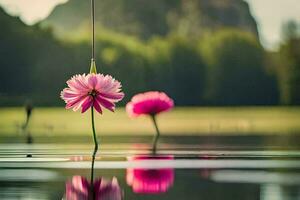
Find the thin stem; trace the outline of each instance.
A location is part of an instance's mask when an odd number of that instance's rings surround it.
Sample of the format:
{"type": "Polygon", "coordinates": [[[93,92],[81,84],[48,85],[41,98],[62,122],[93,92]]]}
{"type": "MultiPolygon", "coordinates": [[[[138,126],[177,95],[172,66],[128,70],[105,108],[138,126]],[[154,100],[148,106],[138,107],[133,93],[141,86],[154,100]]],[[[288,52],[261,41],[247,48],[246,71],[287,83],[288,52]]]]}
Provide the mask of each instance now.
{"type": "Polygon", "coordinates": [[[153,154],[156,154],[157,147],[157,143],[160,136],[160,132],[156,121],[155,115],[151,115],[151,118],[155,127],[156,131],[156,134],[154,138],[153,143],[152,150],[153,154]]]}
{"type": "Polygon", "coordinates": [[[94,165],[95,159],[98,149],[98,145],[96,133],[95,129],[94,114],[94,108],[92,105],[91,109],[91,113],[92,125],[93,136],[94,142],[94,149],[92,157],[92,161],[91,174],[91,179],[90,183],[91,187],[91,193],[93,196],[94,199],[93,183],[94,181],[94,165]]]}
{"type": "MultiPolygon", "coordinates": [[[[94,108],[92,105],[91,110],[91,114],[92,126],[94,145],[94,149],[92,157],[91,175],[90,186],[91,184],[91,189],[92,199],[95,199],[95,195],[93,187],[94,179],[94,165],[95,159],[98,149],[98,143],[95,129],[94,114],[94,108]]],[[[95,0],[91,0],[91,12],[92,30],[92,59],[91,57],[92,63],[91,68],[91,72],[96,73],[95,58],[95,0]]]]}
{"type": "Polygon", "coordinates": [[[95,0],[91,0],[91,13],[92,29],[92,59],[94,62],[95,58],[95,0]]]}
{"type": "Polygon", "coordinates": [[[97,153],[98,147],[98,143],[95,129],[94,114],[94,108],[92,105],[91,110],[91,114],[92,124],[93,138],[95,146],[95,150],[97,153]]]}

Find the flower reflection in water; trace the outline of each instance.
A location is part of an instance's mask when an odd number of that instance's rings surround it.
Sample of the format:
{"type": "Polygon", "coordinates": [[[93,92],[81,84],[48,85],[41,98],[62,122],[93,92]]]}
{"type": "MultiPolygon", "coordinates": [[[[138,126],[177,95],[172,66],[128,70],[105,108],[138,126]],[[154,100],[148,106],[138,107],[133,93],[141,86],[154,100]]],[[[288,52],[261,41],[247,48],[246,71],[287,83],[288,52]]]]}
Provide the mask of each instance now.
{"type": "Polygon", "coordinates": [[[114,176],[111,181],[105,180],[107,179],[100,178],[95,181],[92,186],[90,184],[86,178],[81,176],[73,176],[71,180],[66,183],[66,200],[89,200],[93,199],[98,200],[121,200],[123,195],[122,189],[120,187],[116,178],[114,176]],[[93,193],[92,191],[91,189],[93,189],[93,193]]]}
{"type": "MultiPolygon", "coordinates": [[[[133,192],[143,194],[156,194],[163,193],[167,192],[172,185],[173,185],[174,179],[174,169],[170,168],[160,169],[140,169],[128,168],[126,174],[126,180],[128,185],[132,187],[133,191],[133,192]]],[[[156,160],[172,160],[175,158],[172,156],[135,156],[127,158],[130,161],[151,160],[155,161],[156,160]]]]}

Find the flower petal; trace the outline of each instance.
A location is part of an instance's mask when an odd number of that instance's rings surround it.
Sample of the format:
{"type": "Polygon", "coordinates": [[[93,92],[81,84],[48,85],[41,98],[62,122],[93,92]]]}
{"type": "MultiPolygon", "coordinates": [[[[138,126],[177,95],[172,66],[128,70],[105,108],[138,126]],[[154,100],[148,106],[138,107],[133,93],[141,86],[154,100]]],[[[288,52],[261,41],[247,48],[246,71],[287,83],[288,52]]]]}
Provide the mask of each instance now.
{"type": "Polygon", "coordinates": [[[99,103],[97,99],[95,99],[94,102],[93,107],[94,105],[94,107],[98,113],[102,114],[102,110],[99,103]]]}
{"type": "Polygon", "coordinates": [[[71,79],[67,81],[68,87],[64,89],[61,93],[61,98],[65,101],[66,105],[66,109],[73,108],[74,112],[81,108],[81,112],[83,113],[92,106],[94,106],[98,113],[102,113],[102,106],[109,110],[114,111],[115,109],[115,103],[123,99],[124,95],[121,91],[121,83],[119,82],[109,75],[104,76],[103,74],[90,74],[86,75],[85,74],[81,75],[74,75],[71,79]],[[93,98],[90,94],[96,94],[97,96],[93,98]]]}
{"type": "Polygon", "coordinates": [[[80,96],[76,98],[75,98],[72,100],[68,101],[66,105],[66,109],[74,108],[72,109],[75,111],[77,111],[80,107],[82,104],[83,102],[84,104],[84,98],[85,100],[86,96],[80,96]]]}
{"type": "Polygon", "coordinates": [[[108,100],[104,98],[103,98],[99,95],[97,95],[96,98],[97,101],[104,107],[113,112],[114,112],[115,108],[115,104],[108,100]]]}
{"type": "Polygon", "coordinates": [[[85,111],[88,110],[93,104],[93,100],[91,96],[87,96],[84,101],[81,107],[82,107],[81,113],[87,112],[85,111]]]}
{"type": "Polygon", "coordinates": [[[156,91],[149,91],[151,92],[142,93],[135,95],[131,100],[126,106],[126,110],[129,116],[131,117],[135,117],[143,114],[154,115],[158,114],[158,113],[167,111],[174,107],[174,103],[172,99],[168,97],[165,93],[156,91]]]}
{"type": "Polygon", "coordinates": [[[97,80],[97,76],[93,74],[89,74],[88,79],[89,88],[91,89],[95,89],[98,81],[97,80]]]}
{"type": "Polygon", "coordinates": [[[104,97],[109,99],[118,100],[118,101],[124,98],[125,94],[124,96],[124,93],[120,92],[121,93],[101,93],[100,91],[100,95],[104,97]]]}

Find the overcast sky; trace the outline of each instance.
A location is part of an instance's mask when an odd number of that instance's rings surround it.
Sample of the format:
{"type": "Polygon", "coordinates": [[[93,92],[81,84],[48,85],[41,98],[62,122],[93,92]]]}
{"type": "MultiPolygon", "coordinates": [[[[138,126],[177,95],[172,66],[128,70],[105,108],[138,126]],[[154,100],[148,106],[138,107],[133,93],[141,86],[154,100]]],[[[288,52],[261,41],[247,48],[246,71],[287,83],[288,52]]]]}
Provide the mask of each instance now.
{"type": "Polygon", "coordinates": [[[250,8],[252,13],[256,19],[258,26],[261,40],[264,46],[268,48],[274,48],[280,42],[281,34],[281,25],[285,22],[291,20],[295,20],[300,25],[300,0],[245,0],[250,4],[250,8]]]}
{"type": "MultiPolygon", "coordinates": [[[[300,23],[300,0],[246,0],[250,5],[251,11],[256,19],[259,26],[260,37],[263,44],[267,48],[274,48],[280,41],[281,27],[282,23],[292,19],[300,23]]],[[[32,24],[47,17],[49,14],[57,4],[66,2],[68,0],[0,0],[0,4],[6,9],[6,11],[13,15],[19,15],[24,22],[28,24],[32,24]]]]}

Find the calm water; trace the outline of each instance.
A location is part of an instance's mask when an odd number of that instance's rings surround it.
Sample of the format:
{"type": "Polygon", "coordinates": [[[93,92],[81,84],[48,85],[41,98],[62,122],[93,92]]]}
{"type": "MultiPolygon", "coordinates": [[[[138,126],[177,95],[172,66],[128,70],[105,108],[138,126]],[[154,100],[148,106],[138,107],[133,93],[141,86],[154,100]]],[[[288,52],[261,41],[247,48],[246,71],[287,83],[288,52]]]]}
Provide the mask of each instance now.
{"type": "MultiPolygon", "coordinates": [[[[153,155],[148,144],[150,138],[145,137],[137,138],[128,137],[102,138],[103,143],[97,155],[94,166],[94,180],[101,178],[106,181],[117,180],[123,197],[130,200],[141,199],[181,200],[186,199],[196,200],[203,199],[212,200],[216,199],[229,200],[300,200],[300,136],[293,136],[268,136],[204,137],[167,137],[161,138],[157,154],[153,155]]],[[[13,143],[7,138],[0,138],[7,143],[0,144],[0,199],[55,199],[61,199],[65,196],[66,188],[66,183],[71,183],[72,177],[90,180],[92,146],[86,144],[85,138],[56,138],[56,142],[49,138],[35,138],[35,144],[23,144],[21,139],[13,143]]]]}

